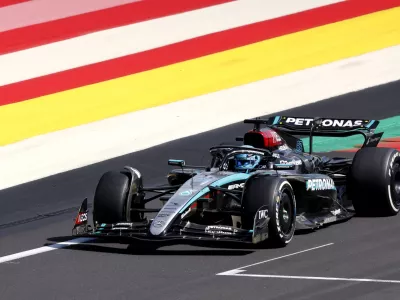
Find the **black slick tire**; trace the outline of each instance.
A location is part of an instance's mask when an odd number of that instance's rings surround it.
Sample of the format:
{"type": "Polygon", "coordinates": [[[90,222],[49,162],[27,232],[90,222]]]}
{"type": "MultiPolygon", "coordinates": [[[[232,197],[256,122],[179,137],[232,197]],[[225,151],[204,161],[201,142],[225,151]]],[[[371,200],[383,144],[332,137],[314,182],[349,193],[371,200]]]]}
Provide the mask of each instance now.
{"type": "Polygon", "coordinates": [[[269,219],[268,226],[268,242],[275,246],[286,246],[293,238],[296,225],[296,203],[293,188],[287,180],[283,178],[272,176],[256,176],[249,179],[246,183],[245,189],[242,201],[242,209],[245,214],[242,225],[246,228],[251,229],[253,225],[255,214],[260,207],[264,206],[268,206],[268,215],[269,219]]]}
{"type": "Polygon", "coordinates": [[[109,171],[102,176],[99,181],[95,191],[93,209],[93,220],[99,224],[104,223],[109,224],[113,223],[126,222],[126,204],[129,191],[129,177],[121,172],[109,171]]]}
{"type": "Polygon", "coordinates": [[[359,150],[354,157],[352,166],[348,175],[348,196],[352,201],[357,214],[363,216],[392,216],[398,214],[400,207],[400,156],[398,150],[387,148],[374,148],[364,148],[359,150]]]}

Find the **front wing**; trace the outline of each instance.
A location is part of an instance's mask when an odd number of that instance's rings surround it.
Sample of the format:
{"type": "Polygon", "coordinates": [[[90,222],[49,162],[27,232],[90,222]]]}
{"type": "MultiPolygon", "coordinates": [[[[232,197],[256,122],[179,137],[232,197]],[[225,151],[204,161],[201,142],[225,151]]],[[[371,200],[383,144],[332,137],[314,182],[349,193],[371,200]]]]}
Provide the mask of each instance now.
{"type": "MultiPolygon", "coordinates": [[[[225,225],[205,225],[188,222],[179,222],[179,224],[171,224],[166,232],[160,235],[151,235],[150,228],[153,220],[147,220],[140,222],[125,222],[110,224],[103,223],[92,226],[88,224],[88,216],[87,199],[85,199],[82,204],[75,219],[74,225],[72,231],[72,236],[89,237],[95,237],[103,239],[119,240],[126,244],[130,240],[155,241],[161,242],[164,241],[200,241],[220,241],[256,244],[265,240],[268,238],[268,215],[261,219],[258,218],[258,211],[254,220],[254,225],[252,230],[247,230],[225,225]]],[[[261,206],[260,210],[266,208],[261,206]]]]}
{"type": "MultiPolygon", "coordinates": [[[[143,241],[166,242],[192,243],[203,242],[236,242],[248,244],[258,244],[268,239],[268,227],[269,219],[268,214],[262,214],[256,213],[252,230],[247,230],[225,225],[205,225],[188,222],[182,222],[178,224],[172,224],[167,231],[160,235],[152,235],[149,230],[153,220],[147,220],[140,222],[125,222],[110,224],[98,224],[93,227],[88,224],[88,216],[87,199],[85,199],[82,204],[78,212],[72,231],[72,235],[83,237],[94,237],[128,244],[133,240],[143,241]]],[[[311,216],[300,215],[296,216],[296,230],[315,229],[330,224],[346,220],[352,217],[355,214],[346,210],[342,210],[338,213],[331,212],[326,214],[311,216]]],[[[267,211],[267,207],[263,206],[259,210],[267,211]]]]}

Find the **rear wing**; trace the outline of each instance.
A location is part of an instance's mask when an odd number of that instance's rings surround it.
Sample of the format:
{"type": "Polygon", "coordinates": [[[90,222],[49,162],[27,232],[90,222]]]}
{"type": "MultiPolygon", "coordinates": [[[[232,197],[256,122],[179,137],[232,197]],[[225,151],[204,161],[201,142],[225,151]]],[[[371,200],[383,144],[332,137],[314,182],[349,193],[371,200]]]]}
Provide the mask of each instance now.
{"type": "Polygon", "coordinates": [[[327,118],[300,117],[280,116],[275,116],[268,119],[267,125],[275,127],[282,128],[289,130],[293,132],[300,132],[298,134],[307,133],[311,130],[315,132],[320,132],[324,135],[330,133],[335,136],[341,135],[340,133],[348,132],[347,133],[357,130],[368,131],[375,130],[379,123],[380,122],[376,120],[358,119],[349,119],[327,118]]]}
{"type": "Polygon", "coordinates": [[[362,135],[365,140],[362,147],[376,147],[381,139],[383,132],[375,134],[374,132],[380,122],[378,120],[360,119],[355,119],[311,117],[281,116],[274,116],[267,119],[248,119],[244,120],[244,123],[250,123],[255,125],[253,130],[259,130],[262,123],[273,129],[284,136],[291,136],[295,135],[308,136],[310,137],[310,154],[312,151],[312,142],[313,136],[336,137],[347,137],[357,135],[362,135]]]}

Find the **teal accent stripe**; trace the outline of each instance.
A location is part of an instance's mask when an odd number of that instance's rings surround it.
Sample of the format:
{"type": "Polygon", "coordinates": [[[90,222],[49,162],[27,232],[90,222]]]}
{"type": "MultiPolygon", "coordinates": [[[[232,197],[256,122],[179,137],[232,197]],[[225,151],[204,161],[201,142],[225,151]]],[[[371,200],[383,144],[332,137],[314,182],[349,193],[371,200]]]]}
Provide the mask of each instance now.
{"type": "Polygon", "coordinates": [[[372,126],[372,125],[375,121],[376,120],[371,120],[368,125],[365,126],[368,128],[372,126]]]}
{"type": "Polygon", "coordinates": [[[231,175],[220,179],[214,182],[209,186],[211,186],[215,187],[227,184],[234,181],[243,180],[247,179],[251,176],[249,174],[243,173],[236,173],[231,175]]]}
{"type": "MultiPolygon", "coordinates": [[[[237,173],[220,179],[210,184],[210,186],[215,187],[219,187],[219,186],[227,184],[231,182],[242,180],[249,178],[251,175],[249,174],[241,173],[237,173]]],[[[210,190],[207,186],[200,191],[192,198],[187,202],[179,212],[179,213],[183,213],[186,209],[198,199],[202,196],[209,192],[210,190]]]]}
{"type": "Polygon", "coordinates": [[[277,124],[279,122],[280,118],[280,116],[276,116],[274,120],[273,125],[277,124]]]}

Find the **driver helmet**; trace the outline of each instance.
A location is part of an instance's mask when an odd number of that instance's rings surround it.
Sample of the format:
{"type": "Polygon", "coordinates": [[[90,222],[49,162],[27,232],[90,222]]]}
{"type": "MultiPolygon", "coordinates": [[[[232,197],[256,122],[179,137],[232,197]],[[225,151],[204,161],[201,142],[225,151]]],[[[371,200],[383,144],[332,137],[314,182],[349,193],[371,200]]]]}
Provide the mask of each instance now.
{"type": "Polygon", "coordinates": [[[235,169],[239,171],[247,171],[253,169],[258,165],[261,160],[261,158],[259,155],[247,153],[242,153],[240,154],[236,154],[234,157],[235,165],[235,169]]]}

